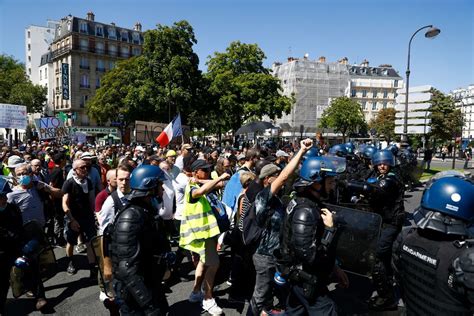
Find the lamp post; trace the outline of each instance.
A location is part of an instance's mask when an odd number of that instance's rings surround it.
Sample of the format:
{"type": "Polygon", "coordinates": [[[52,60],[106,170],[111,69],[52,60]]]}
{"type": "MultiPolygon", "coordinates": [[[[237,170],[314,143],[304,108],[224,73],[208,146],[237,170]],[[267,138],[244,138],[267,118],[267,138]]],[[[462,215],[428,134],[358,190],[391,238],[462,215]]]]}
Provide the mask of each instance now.
{"type": "Polygon", "coordinates": [[[425,38],[434,38],[440,33],[440,29],[437,28],[432,25],[428,25],[418,29],[416,32],[414,32],[410,39],[408,47],[408,57],[406,75],[406,90],[405,103],[404,124],[402,142],[408,143],[408,131],[407,127],[408,123],[408,112],[409,92],[409,87],[410,65],[410,57],[411,43],[415,35],[421,30],[429,28],[429,29],[425,34],[425,38]]]}

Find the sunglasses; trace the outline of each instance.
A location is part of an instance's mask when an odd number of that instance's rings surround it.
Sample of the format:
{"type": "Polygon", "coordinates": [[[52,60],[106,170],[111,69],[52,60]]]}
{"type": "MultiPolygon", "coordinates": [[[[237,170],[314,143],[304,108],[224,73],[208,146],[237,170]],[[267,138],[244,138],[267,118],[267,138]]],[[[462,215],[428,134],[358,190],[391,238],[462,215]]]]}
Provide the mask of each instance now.
{"type": "Polygon", "coordinates": [[[80,169],[83,170],[87,169],[87,166],[81,166],[76,168],[76,169],[80,169]]]}

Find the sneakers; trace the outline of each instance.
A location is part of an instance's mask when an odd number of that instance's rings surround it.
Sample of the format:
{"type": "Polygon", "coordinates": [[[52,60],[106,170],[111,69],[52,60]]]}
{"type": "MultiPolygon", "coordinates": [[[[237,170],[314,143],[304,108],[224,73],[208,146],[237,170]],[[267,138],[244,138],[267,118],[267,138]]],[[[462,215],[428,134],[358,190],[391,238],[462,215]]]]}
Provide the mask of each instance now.
{"type": "Polygon", "coordinates": [[[227,285],[232,286],[233,282],[233,280],[229,278],[226,282],[227,285]]]}
{"type": "Polygon", "coordinates": [[[74,275],[76,272],[76,267],[74,265],[72,259],[69,263],[67,270],[67,273],[70,275],[74,275]]]}
{"type": "Polygon", "coordinates": [[[211,299],[203,300],[202,304],[202,308],[211,315],[216,316],[220,315],[223,313],[222,309],[218,306],[214,298],[211,299]]]}
{"type": "Polygon", "coordinates": [[[204,293],[201,291],[197,292],[192,292],[190,296],[189,297],[189,302],[194,303],[202,302],[204,298],[204,293]]]}
{"type": "Polygon", "coordinates": [[[79,253],[83,253],[87,250],[87,246],[83,243],[81,243],[75,246],[75,248],[76,252],[79,253]]]}
{"type": "Polygon", "coordinates": [[[36,310],[40,311],[41,310],[47,305],[47,303],[46,299],[42,298],[39,298],[36,303],[36,310]]]}

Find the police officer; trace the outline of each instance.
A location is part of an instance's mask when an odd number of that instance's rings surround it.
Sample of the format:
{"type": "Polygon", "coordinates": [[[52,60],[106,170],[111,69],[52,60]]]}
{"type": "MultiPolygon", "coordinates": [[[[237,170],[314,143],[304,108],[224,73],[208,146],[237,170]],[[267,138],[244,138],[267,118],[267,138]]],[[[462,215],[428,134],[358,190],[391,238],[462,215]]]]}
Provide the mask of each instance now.
{"type": "Polygon", "coordinates": [[[121,315],[158,315],[167,313],[168,306],[161,285],[166,265],[166,255],[170,248],[161,223],[157,218],[157,213],[163,192],[162,184],[165,179],[164,173],[159,167],[151,165],[143,165],[136,168],[131,174],[130,182],[131,192],[128,197],[129,205],[117,213],[114,223],[108,226],[111,230],[111,256],[113,268],[114,286],[118,296],[123,302],[120,311],[121,315]]]}
{"type": "Polygon", "coordinates": [[[349,182],[348,187],[359,192],[368,197],[368,199],[371,211],[378,213],[382,216],[383,224],[381,234],[376,247],[376,258],[372,274],[374,285],[377,291],[378,295],[369,300],[369,308],[373,310],[397,310],[397,305],[395,301],[392,283],[392,273],[391,262],[392,246],[403,225],[405,217],[403,197],[404,189],[403,184],[398,176],[390,170],[395,166],[395,160],[391,151],[383,150],[374,153],[372,157],[373,172],[363,183],[349,182]]]}
{"type": "Polygon", "coordinates": [[[397,279],[402,289],[402,295],[408,315],[474,315],[474,247],[473,240],[467,240],[473,237],[472,225],[474,221],[474,183],[470,180],[457,176],[447,176],[436,180],[427,187],[423,194],[420,206],[414,213],[414,221],[418,227],[407,227],[399,235],[394,245],[393,262],[397,279]]]}
{"type": "MultiPolygon", "coordinates": [[[[328,292],[329,277],[335,268],[335,249],[332,240],[336,232],[333,222],[333,215],[328,209],[323,207],[321,203],[335,188],[334,178],[336,174],[334,169],[328,168],[329,160],[338,158],[326,157],[308,157],[303,163],[300,170],[299,178],[295,184],[296,196],[289,204],[287,210],[287,215],[283,229],[281,253],[275,253],[281,264],[279,271],[274,278],[277,283],[286,280],[291,284],[291,290],[288,298],[286,314],[291,315],[336,315],[335,303],[327,296],[328,292]],[[323,165],[325,171],[321,170],[323,165]]],[[[344,284],[348,285],[347,277],[344,277],[344,284]]]]}

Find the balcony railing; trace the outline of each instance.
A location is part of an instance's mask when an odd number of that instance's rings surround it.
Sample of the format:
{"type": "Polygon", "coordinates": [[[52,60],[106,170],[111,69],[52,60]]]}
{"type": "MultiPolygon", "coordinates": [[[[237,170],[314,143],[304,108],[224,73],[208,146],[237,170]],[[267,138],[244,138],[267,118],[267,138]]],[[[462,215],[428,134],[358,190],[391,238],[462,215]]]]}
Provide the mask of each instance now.
{"type": "Polygon", "coordinates": [[[84,69],[89,70],[90,68],[90,66],[88,65],[80,65],[80,67],[79,65],[80,69],[84,69]]]}

